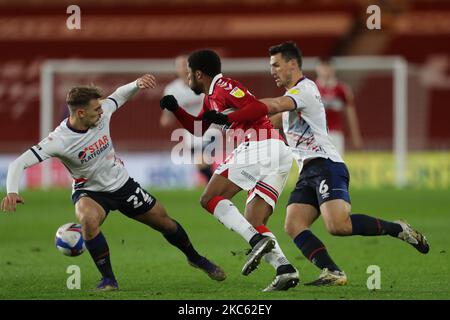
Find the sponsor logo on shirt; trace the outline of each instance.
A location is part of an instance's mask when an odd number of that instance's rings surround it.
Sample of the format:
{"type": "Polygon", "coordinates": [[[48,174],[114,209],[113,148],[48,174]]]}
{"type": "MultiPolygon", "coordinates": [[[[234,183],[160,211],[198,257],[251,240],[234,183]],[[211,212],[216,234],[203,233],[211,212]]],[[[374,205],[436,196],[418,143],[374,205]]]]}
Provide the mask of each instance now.
{"type": "Polygon", "coordinates": [[[92,159],[98,156],[110,146],[110,144],[108,136],[104,135],[104,136],[94,143],[86,147],[81,151],[78,153],[78,157],[80,160],[82,165],[83,164],[88,162],[92,159]]]}
{"type": "Polygon", "coordinates": [[[289,90],[288,93],[289,94],[291,94],[296,95],[300,93],[299,89],[295,88],[293,88],[289,90]]]}

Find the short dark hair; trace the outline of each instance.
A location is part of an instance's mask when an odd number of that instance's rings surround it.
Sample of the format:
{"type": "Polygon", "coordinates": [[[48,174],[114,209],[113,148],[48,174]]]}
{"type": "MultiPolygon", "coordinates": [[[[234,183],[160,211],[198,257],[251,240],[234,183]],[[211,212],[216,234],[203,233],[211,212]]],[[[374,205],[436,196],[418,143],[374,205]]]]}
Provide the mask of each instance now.
{"type": "Polygon", "coordinates": [[[77,87],[73,87],[69,92],[66,99],[66,102],[70,110],[73,112],[75,108],[80,107],[87,106],[92,99],[97,99],[103,97],[100,89],[96,87],[90,86],[79,86],[77,87]]]}
{"type": "Polygon", "coordinates": [[[188,64],[192,71],[197,71],[197,70],[201,71],[205,74],[212,78],[221,72],[221,62],[220,58],[217,53],[211,50],[198,50],[191,53],[188,59],[188,64]]]}
{"type": "Polygon", "coordinates": [[[292,59],[296,59],[298,63],[300,70],[302,67],[302,55],[301,51],[297,46],[295,42],[291,41],[288,41],[281,44],[273,46],[269,48],[269,52],[271,56],[281,53],[281,54],[285,61],[288,61],[292,59]]]}

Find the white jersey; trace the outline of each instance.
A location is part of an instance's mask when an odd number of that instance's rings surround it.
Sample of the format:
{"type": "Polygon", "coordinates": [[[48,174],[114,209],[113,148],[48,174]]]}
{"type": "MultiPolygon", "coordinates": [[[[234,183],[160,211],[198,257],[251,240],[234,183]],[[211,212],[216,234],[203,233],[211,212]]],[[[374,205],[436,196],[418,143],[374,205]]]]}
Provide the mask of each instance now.
{"type": "Polygon", "coordinates": [[[301,168],[304,160],[320,157],[323,158],[328,158],[336,162],[344,162],[342,158],[329,138],[326,121],[325,111],[318,88],[314,82],[304,77],[298,81],[296,85],[285,93],[285,96],[290,97],[295,103],[296,109],[292,111],[283,113],[283,127],[288,143],[299,166],[301,168]]]}
{"type": "Polygon", "coordinates": [[[110,122],[112,114],[138,90],[136,82],[118,88],[111,96],[101,102],[103,113],[97,125],[85,131],[81,131],[71,128],[68,119],[63,120],[57,128],[38,144],[32,147],[14,162],[11,165],[8,173],[7,186],[8,192],[17,192],[21,172],[28,167],[52,157],[60,159],[70,173],[73,179],[73,190],[84,190],[108,192],[114,192],[124,185],[130,177],[121,160],[116,156],[110,134],[110,122]]]}
{"type": "MultiPolygon", "coordinates": [[[[171,82],[165,87],[164,91],[164,95],[173,95],[177,100],[179,105],[188,113],[196,117],[200,112],[202,108],[203,104],[204,94],[199,95],[195,94],[192,90],[182,79],[178,78],[171,82]]],[[[196,145],[198,149],[202,147],[203,138],[192,135],[188,130],[183,129],[184,131],[183,139],[183,143],[185,143],[186,148],[194,148],[196,145]]]]}

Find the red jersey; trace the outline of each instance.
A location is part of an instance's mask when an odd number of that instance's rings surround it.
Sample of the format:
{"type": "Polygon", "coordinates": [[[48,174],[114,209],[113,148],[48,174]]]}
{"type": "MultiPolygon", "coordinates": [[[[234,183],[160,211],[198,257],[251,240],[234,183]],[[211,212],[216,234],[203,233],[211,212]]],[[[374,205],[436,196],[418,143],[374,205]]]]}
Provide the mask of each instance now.
{"type": "Polygon", "coordinates": [[[337,82],[334,86],[326,87],[322,86],[317,80],[316,84],[319,90],[326,113],[327,124],[329,131],[344,131],[343,117],[342,114],[347,104],[347,100],[346,93],[348,89],[344,84],[337,82]]]}
{"type": "MultiPolygon", "coordinates": [[[[204,111],[215,110],[218,112],[223,112],[230,108],[241,109],[252,103],[261,103],[249,92],[247,88],[237,81],[230,78],[226,78],[221,74],[219,74],[214,77],[210,87],[209,92],[204,98],[203,107],[198,116],[200,118],[204,111]]],[[[237,120],[231,124],[230,129],[241,129],[245,132],[249,130],[249,133],[257,132],[256,138],[253,133],[249,137],[246,133],[246,140],[254,140],[277,139],[284,141],[283,139],[274,128],[267,115],[264,115],[254,121],[241,121],[237,120]],[[259,133],[264,132],[264,134],[259,133]]]]}

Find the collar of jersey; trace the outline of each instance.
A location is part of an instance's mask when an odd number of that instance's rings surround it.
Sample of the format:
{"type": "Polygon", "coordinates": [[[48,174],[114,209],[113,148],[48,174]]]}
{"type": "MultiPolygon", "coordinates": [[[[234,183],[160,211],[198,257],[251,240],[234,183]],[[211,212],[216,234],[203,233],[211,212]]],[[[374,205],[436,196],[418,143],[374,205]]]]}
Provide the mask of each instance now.
{"type": "Polygon", "coordinates": [[[70,125],[69,119],[67,119],[66,124],[66,125],[68,128],[69,129],[74,132],[77,133],[85,133],[90,129],[82,130],[78,130],[74,128],[70,125]]]}
{"type": "Polygon", "coordinates": [[[305,79],[307,78],[304,76],[303,76],[295,83],[294,87],[295,86],[305,79]]]}
{"type": "Polygon", "coordinates": [[[212,81],[209,89],[209,93],[207,94],[211,95],[213,93],[215,84],[219,79],[223,77],[223,75],[224,74],[220,73],[218,74],[214,77],[212,81]]]}

